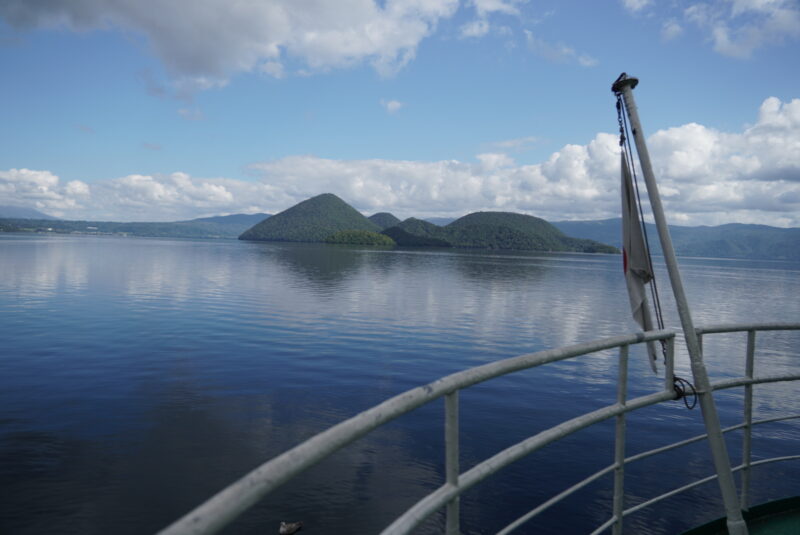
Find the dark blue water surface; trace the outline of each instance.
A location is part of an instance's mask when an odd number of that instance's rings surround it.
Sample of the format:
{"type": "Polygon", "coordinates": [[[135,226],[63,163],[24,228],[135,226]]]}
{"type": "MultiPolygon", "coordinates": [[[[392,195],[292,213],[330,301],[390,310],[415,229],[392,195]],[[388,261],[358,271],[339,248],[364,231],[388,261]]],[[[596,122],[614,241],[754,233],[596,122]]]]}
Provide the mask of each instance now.
{"type": "MultiPolygon", "coordinates": [[[[599,255],[381,250],[312,245],[120,238],[1,235],[0,252],[0,533],[149,533],[158,530],[262,462],[338,422],[400,392],[458,370],[520,354],[633,331],[618,256],[599,255]]],[[[437,401],[379,429],[294,480],[256,506],[224,533],[275,533],[280,520],[304,520],[307,533],[343,534],[376,533],[443,479],[443,403],[437,401]]],[[[462,470],[537,431],[615,400],[616,353],[606,352],[494,380],[461,393],[462,470]]],[[[462,500],[463,533],[493,533],[547,498],[613,461],[613,422],[585,430],[534,454],[469,491],[462,500]]],[[[782,262],[682,259],[683,277],[697,324],[760,321],[800,321],[800,265],[782,262]]],[[[629,466],[626,482],[630,505],[712,472],[705,443],[629,466]]],[[[630,531],[668,534],[722,515],[714,482],[628,518],[630,531]]],[[[557,506],[519,533],[578,533],[592,530],[610,516],[611,480],[606,477],[557,506]]],[[[703,432],[701,414],[675,402],[631,415],[627,451],[632,454],[703,432]]],[[[798,334],[766,333],[759,337],[757,373],[777,373],[799,368],[798,334]]],[[[790,461],[754,471],[754,502],[800,493],[800,463],[790,461]]],[[[704,346],[712,379],[743,373],[744,334],[708,337],[704,346]]],[[[800,426],[792,421],[757,427],[754,442],[755,458],[798,453],[800,426]]],[[[798,386],[783,383],[756,387],[756,418],[800,411],[798,386]]],[[[660,384],[637,348],[632,355],[630,387],[632,397],[656,390],[660,384]]],[[[724,426],[741,419],[741,393],[725,391],[717,399],[724,426]]],[[[666,276],[660,276],[668,327],[678,326],[666,276]]],[[[444,518],[440,513],[419,529],[420,533],[441,533],[444,518]]],[[[727,436],[734,464],[739,464],[741,433],[727,436]]],[[[678,373],[690,377],[684,351],[679,347],[678,373]]]]}

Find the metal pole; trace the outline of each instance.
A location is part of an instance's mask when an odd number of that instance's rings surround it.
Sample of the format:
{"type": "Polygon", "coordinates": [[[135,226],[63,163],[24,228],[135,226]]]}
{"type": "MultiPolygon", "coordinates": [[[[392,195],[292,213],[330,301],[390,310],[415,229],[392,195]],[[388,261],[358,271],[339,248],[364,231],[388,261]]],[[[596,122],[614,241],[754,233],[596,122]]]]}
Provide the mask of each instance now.
{"type": "MultiPolygon", "coordinates": [[[[626,416],[623,411],[616,418],[615,457],[613,508],[614,523],[613,528],[613,535],[623,535],[624,487],[625,450],[626,434],[626,416]]],[[[617,404],[621,406],[626,405],[629,346],[625,345],[620,348],[618,378],[617,404]]]]}
{"type": "MultiPolygon", "coordinates": [[[[456,390],[445,395],[446,416],[445,421],[445,460],[446,483],[458,488],[459,468],[459,391],[456,390]]],[[[459,535],[460,531],[460,499],[457,494],[446,506],[446,535],[459,535]]]]}
{"type": "MultiPolygon", "coordinates": [[[[741,498],[740,505],[743,510],[748,510],[750,479],[751,454],[752,422],[753,384],[745,384],[744,413],[745,422],[744,430],[742,456],[741,489],[741,498]]],[[[756,331],[750,330],[747,337],[746,370],[746,378],[753,378],[754,368],[754,356],[756,331]]]]}
{"type": "Polygon", "coordinates": [[[702,352],[694,327],[662,205],[633,94],[633,89],[638,83],[638,79],[622,75],[612,86],[613,93],[622,95],[630,122],[653,214],[657,228],[690,359],[693,376],[708,436],[708,440],[711,451],[726,512],[728,532],[732,535],[748,535],[748,530],[742,516],[726,445],[723,436],[707,372],[703,361],[702,352]]]}

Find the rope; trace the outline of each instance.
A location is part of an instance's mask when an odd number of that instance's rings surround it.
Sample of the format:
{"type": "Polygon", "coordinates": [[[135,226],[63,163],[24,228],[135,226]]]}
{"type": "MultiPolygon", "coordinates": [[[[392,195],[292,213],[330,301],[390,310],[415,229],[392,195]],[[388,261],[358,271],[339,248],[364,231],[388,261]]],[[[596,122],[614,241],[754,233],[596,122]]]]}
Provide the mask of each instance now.
{"type": "Polygon", "coordinates": [[[624,144],[623,151],[625,155],[626,164],[631,172],[636,198],[637,208],[639,212],[639,218],[647,252],[647,256],[648,268],[653,275],[651,289],[655,309],[657,324],[660,330],[664,328],[663,316],[655,275],[655,271],[652,263],[650,243],[646,224],[645,226],[640,190],[638,184],[638,179],[632,157],[632,147],[630,143],[630,136],[625,135],[629,130],[626,114],[622,112],[624,106],[624,102],[621,95],[617,95],[617,101],[618,121],[620,125],[621,132],[620,137],[620,145],[624,144]]]}
{"type": "Polygon", "coordinates": [[[687,380],[677,376],[673,376],[673,388],[676,394],[674,400],[683,399],[685,406],[690,410],[696,406],[697,402],[697,393],[695,387],[687,380]],[[691,394],[687,395],[687,387],[691,392],[691,394]],[[689,400],[690,395],[692,399],[691,404],[689,400]]]}
{"type": "MultiPolygon", "coordinates": [[[[663,313],[654,270],[651,257],[651,252],[647,229],[644,220],[641,198],[636,171],[632,156],[633,150],[630,142],[629,127],[627,119],[627,114],[623,112],[625,105],[622,95],[618,91],[616,105],[620,135],[619,143],[625,163],[631,173],[636,197],[637,208],[639,212],[639,218],[647,253],[648,267],[652,276],[650,289],[654,306],[657,326],[660,330],[664,329],[663,313]]],[[[676,394],[675,399],[683,399],[685,406],[690,410],[696,406],[697,400],[696,388],[689,381],[677,376],[673,376],[673,388],[676,394]],[[691,396],[692,402],[688,401],[691,396]],[[691,390],[691,394],[686,393],[691,390]]],[[[665,340],[660,340],[664,362],[666,367],[667,355],[667,345],[665,340]]],[[[618,81],[627,75],[623,72],[618,81]]],[[[636,135],[635,130],[632,135],[636,135]]]]}
{"type": "MultiPolygon", "coordinates": [[[[624,103],[621,95],[618,92],[616,105],[618,117],[618,123],[620,131],[620,144],[625,162],[631,174],[635,192],[637,208],[639,212],[639,219],[644,239],[647,256],[648,267],[652,275],[650,290],[654,306],[657,326],[660,330],[664,330],[664,325],[663,314],[655,276],[655,271],[652,263],[649,239],[644,219],[640,191],[638,184],[638,178],[632,156],[633,150],[630,142],[629,127],[625,113],[623,113],[624,103]]],[[[666,343],[664,340],[660,340],[665,366],[667,356],[666,343]]]]}

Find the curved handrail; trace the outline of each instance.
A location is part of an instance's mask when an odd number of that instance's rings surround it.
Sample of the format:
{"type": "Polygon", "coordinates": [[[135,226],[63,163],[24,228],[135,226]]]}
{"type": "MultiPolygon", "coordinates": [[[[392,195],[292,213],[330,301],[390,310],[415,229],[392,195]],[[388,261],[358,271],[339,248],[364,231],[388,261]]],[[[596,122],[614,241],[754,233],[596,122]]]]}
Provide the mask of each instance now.
{"type": "Polygon", "coordinates": [[[429,516],[448,502],[495,472],[544,446],[582,429],[621,414],[675,398],[674,392],[663,391],[658,393],[637,398],[624,405],[613,404],[577,417],[541,432],[498,453],[464,473],[458,478],[458,486],[444,485],[413,506],[393,522],[389,527],[382,531],[382,535],[398,535],[408,533],[416,527],[429,516]]]}
{"type": "Polygon", "coordinates": [[[531,353],[490,363],[451,374],[428,384],[409,390],[391,398],[318,434],[299,445],[266,462],[218,493],[162,531],[158,535],[195,535],[215,533],[255,503],[264,495],[278,487],[296,475],[383,424],[427,403],[450,393],[496,377],[570,358],[622,346],[676,337],[674,331],[663,330],[624,335],[531,353]]]}
{"type": "MultiPolygon", "coordinates": [[[[627,375],[627,346],[657,340],[667,340],[671,349],[676,331],[663,330],[619,336],[537,352],[490,363],[449,375],[426,385],[406,391],[328,429],[258,467],[159,533],[163,535],[215,533],[265,495],[296,475],[383,424],[441,397],[447,397],[448,422],[457,418],[457,394],[459,390],[501,376],[550,363],[614,348],[621,347],[621,382],[627,375]]],[[[675,398],[671,387],[673,356],[670,348],[664,390],[629,400],[625,400],[624,389],[618,402],[579,416],[537,434],[509,447],[460,474],[457,470],[457,431],[447,431],[456,441],[455,450],[448,450],[447,481],[414,505],[384,530],[384,534],[408,533],[434,512],[447,505],[450,518],[450,507],[462,493],[498,470],[542,447],[576,431],[612,417],[623,418],[627,412],[675,398]],[[455,454],[455,469],[450,464],[450,458],[455,454]]],[[[756,331],[800,330],[800,323],[762,323],[703,327],[696,329],[697,335],[748,331],[748,376],[714,382],[711,391],[743,386],[748,390],[753,384],[800,380],[800,373],[752,377],[752,363],[756,331]]],[[[614,471],[621,472],[624,464],[707,438],[704,434],[626,458],[618,456],[618,461],[558,494],[506,527],[501,533],[507,533],[555,503],[600,477],[614,471]]],[[[614,515],[594,532],[598,533],[613,525],[621,527],[621,518],[663,499],[714,479],[715,475],[673,490],[625,510],[615,507],[614,515]]],[[[747,434],[752,425],[799,417],[800,415],[755,421],[748,417],[744,423],[727,428],[723,432],[744,428],[747,434]]],[[[745,470],[764,463],[800,458],[799,455],[750,462],[749,458],[733,471],[745,470]]],[[[452,528],[448,517],[448,531],[457,532],[457,518],[452,528]]]]}
{"type": "Polygon", "coordinates": [[[706,334],[729,333],[736,332],[759,331],[771,331],[796,330],[800,330],[800,323],[786,322],[766,322],[764,323],[757,323],[721,324],[696,327],[695,332],[699,335],[706,334]]]}
{"type": "MultiPolygon", "coordinates": [[[[612,463],[585,478],[567,489],[552,497],[499,531],[496,535],[506,535],[543,511],[603,476],[608,474],[617,468],[617,463],[612,463]]],[[[635,454],[625,458],[624,465],[663,453],[681,447],[707,439],[707,434],[703,433],[687,439],[635,454]]],[[[629,509],[623,510],[623,516],[627,516],[643,508],[676,494],[676,492],[670,491],[629,509]]],[[[781,421],[800,418],[800,414],[764,419],[753,421],[750,425],[759,425],[781,421]]],[[[800,456],[790,456],[770,459],[766,459],[751,463],[750,467],[771,462],[800,458],[800,456]]],[[[742,429],[746,424],[739,424],[722,429],[723,434],[742,429]]],[[[612,524],[617,519],[613,517],[597,529],[596,532],[601,532],[612,524]]],[[[713,480],[715,476],[694,483],[698,485],[713,480]]],[[[733,471],[740,471],[743,466],[738,466],[733,471]]],[[[692,487],[687,487],[680,490],[687,490],[692,487]]]]}

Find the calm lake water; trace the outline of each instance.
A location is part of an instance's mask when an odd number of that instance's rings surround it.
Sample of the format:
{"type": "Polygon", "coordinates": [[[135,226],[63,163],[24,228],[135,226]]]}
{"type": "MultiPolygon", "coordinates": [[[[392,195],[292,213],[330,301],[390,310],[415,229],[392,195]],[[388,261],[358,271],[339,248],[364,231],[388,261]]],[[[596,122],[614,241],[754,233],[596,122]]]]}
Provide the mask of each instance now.
{"type": "MultiPolygon", "coordinates": [[[[600,255],[384,250],[308,245],[122,238],[0,235],[0,533],[149,533],[160,529],[260,463],[338,422],[400,392],[458,370],[523,353],[634,331],[618,256],[600,255]]],[[[443,406],[441,402],[416,411],[365,437],[290,483],[255,507],[224,533],[276,533],[280,521],[304,520],[308,534],[375,533],[443,480],[443,406]]],[[[461,393],[461,469],[557,422],[615,400],[616,353],[607,352],[498,379],[461,393]]],[[[613,422],[581,432],[486,480],[462,498],[463,533],[493,533],[553,494],[613,461],[613,422]]],[[[681,265],[696,324],[800,320],[800,264],[683,258],[681,265]]],[[[631,505],[711,472],[706,444],[695,444],[667,456],[629,466],[626,482],[631,505]]],[[[633,532],[672,533],[721,515],[715,482],[631,517],[627,524],[633,532]]],[[[577,533],[589,531],[610,517],[611,480],[607,477],[562,503],[520,533],[577,533]]],[[[676,402],[629,417],[629,455],[703,432],[700,412],[676,402]]],[[[757,372],[778,372],[798,368],[799,335],[769,332],[759,338],[757,372]]],[[[800,463],[789,462],[754,471],[753,493],[757,502],[800,492],[800,463]]],[[[744,335],[718,336],[706,340],[706,355],[712,379],[743,373],[744,335]]],[[[754,437],[755,458],[798,452],[800,427],[796,421],[759,426],[754,437]]],[[[756,418],[800,411],[797,385],[777,384],[756,388],[756,418]]],[[[637,349],[632,355],[631,397],[656,390],[660,382],[637,349]]],[[[740,420],[741,394],[724,392],[717,399],[724,426],[740,420]]],[[[658,266],[668,327],[679,326],[662,266],[658,266]]],[[[440,533],[444,516],[438,514],[418,532],[440,533]]],[[[728,448],[738,465],[741,433],[731,433],[728,448]]],[[[681,346],[677,373],[691,376],[681,346]]]]}

